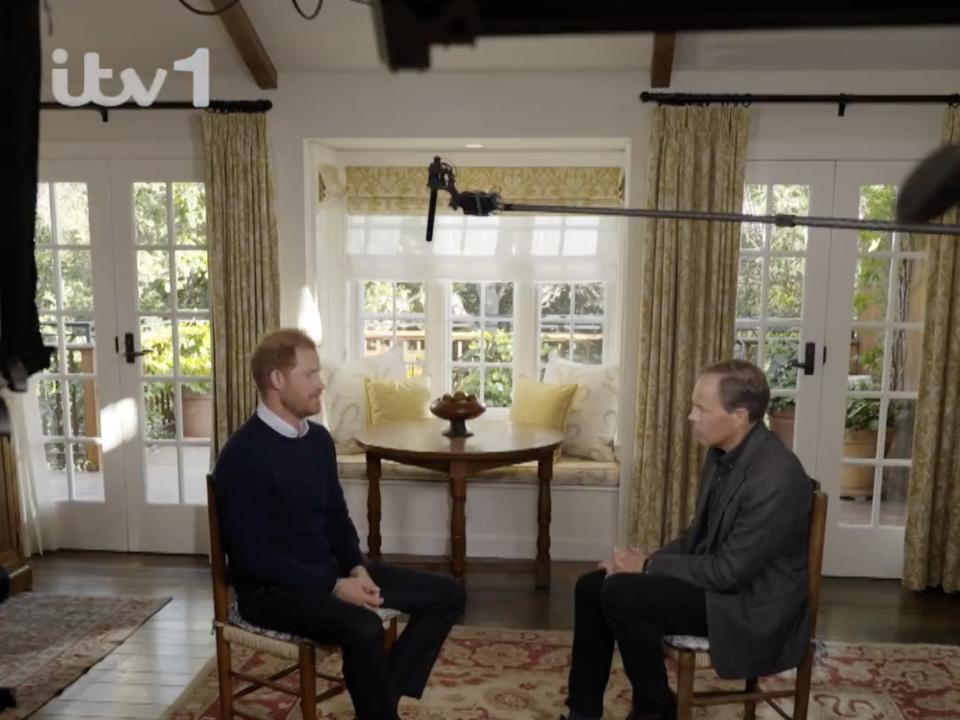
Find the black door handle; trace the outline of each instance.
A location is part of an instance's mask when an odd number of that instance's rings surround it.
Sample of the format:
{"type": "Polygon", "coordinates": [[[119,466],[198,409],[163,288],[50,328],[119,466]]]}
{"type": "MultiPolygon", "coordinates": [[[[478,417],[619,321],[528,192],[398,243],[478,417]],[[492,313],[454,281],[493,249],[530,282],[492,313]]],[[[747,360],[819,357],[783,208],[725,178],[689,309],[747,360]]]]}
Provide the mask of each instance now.
{"type": "Polygon", "coordinates": [[[130,332],[124,333],[124,350],[123,354],[127,363],[129,364],[133,364],[136,358],[152,352],[152,350],[134,350],[134,335],[130,332]]]}
{"type": "Polygon", "coordinates": [[[804,352],[804,362],[800,362],[796,357],[789,363],[789,367],[802,368],[805,375],[813,375],[815,370],[815,360],[816,344],[812,342],[806,342],[804,352]]]}

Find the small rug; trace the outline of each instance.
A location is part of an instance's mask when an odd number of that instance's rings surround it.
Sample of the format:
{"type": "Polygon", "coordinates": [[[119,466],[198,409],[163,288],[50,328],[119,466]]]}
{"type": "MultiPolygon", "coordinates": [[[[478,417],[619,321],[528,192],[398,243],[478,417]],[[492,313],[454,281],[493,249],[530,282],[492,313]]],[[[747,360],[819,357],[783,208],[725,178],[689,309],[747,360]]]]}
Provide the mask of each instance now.
{"type": "Polygon", "coordinates": [[[1,712],[3,720],[24,718],[63,690],[118,646],[142,624],[166,604],[171,598],[120,597],[110,596],[70,596],[36,593],[23,593],[12,597],[0,605],[0,686],[14,688],[18,704],[18,708],[1,712]]]}
{"type": "MultiPolygon", "coordinates": [[[[435,667],[426,691],[421,701],[403,700],[400,715],[405,720],[555,720],[563,712],[571,643],[570,632],[525,631],[462,627],[453,630],[435,667]]],[[[825,655],[815,670],[808,720],[919,720],[929,718],[956,720],[960,717],[960,647],[923,645],[827,644],[825,655]]],[[[216,663],[212,659],[165,716],[165,720],[219,720],[216,663]]],[[[240,707],[265,720],[293,720],[302,717],[291,696],[279,692],[261,690],[244,698],[240,707]]],[[[630,707],[630,688],[617,656],[605,701],[606,719],[625,719],[630,707]]],[[[270,655],[237,649],[234,654],[234,667],[267,675],[285,664],[270,655]]],[[[354,716],[348,694],[343,694],[321,705],[319,716],[325,720],[351,720],[354,716]]],[[[694,717],[706,720],[733,720],[741,718],[742,706],[729,705],[696,710],[694,717]]],[[[697,689],[733,687],[720,681],[709,670],[698,673],[697,689]]],[[[792,672],[763,680],[762,686],[788,687],[792,672]]],[[[770,707],[758,708],[758,719],[779,718],[770,707]]],[[[324,661],[324,669],[337,671],[336,657],[324,661]]],[[[785,710],[793,704],[785,700],[785,710]]]]}

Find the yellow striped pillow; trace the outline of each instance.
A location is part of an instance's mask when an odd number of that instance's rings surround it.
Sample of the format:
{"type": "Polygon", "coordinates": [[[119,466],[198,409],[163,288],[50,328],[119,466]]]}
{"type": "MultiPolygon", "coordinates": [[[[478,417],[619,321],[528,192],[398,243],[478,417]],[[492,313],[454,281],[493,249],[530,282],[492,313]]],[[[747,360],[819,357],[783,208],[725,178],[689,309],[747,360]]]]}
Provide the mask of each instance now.
{"type": "Polygon", "coordinates": [[[364,383],[368,413],[369,425],[373,426],[384,423],[402,420],[430,418],[428,407],[430,398],[429,381],[425,378],[414,378],[398,381],[364,377],[364,383]]]}

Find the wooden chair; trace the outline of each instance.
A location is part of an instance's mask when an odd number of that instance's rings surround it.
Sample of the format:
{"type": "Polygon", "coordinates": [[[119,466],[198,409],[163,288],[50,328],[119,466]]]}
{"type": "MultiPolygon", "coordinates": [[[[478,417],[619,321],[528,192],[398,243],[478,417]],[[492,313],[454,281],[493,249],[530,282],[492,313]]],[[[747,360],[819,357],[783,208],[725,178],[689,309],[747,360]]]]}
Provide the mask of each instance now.
{"type": "Polygon", "coordinates": [[[764,691],[759,685],[758,678],[746,678],[743,691],[694,691],[695,670],[711,667],[708,638],[685,636],[669,636],[664,638],[665,654],[677,663],[677,720],[690,720],[694,707],[736,703],[744,705],[743,720],[755,720],[757,701],[765,701],[779,714],[787,720],[807,720],[811,679],[816,646],[815,635],[820,593],[822,564],[828,496],[821,491],[819,483],[815,484],[809,532],[808,559],[808,605],[810,616],[810,641],[806,654],[797,669],[794,689],[764,691]],[[776,703],[776,699],[794,697],[793,716],[789,715],[776,703]]]}
{"type": "MultiPolygon", "coordinates": [[[[222,545],[217,507],[212,485],[212,477],[207,476],[207,488],[211,562],[214,603],[214,627],[215,631],[221,720],[232,720],[236,716],[253,720],[259,717],[234,707],[234,701],[262,688],[267,688],[299,697],[303,720],[317,720],[317,704],[338,695],[346,689],[344,678],[316,671],[317,660],[339,652],[339,647],[332,645],[320,645],[305,638],[257,627],[245,621],[240,616],[226,577],[227,560],[222,545]],[[293,664],[265,678],[252,675],[232,668],[231,655],[232,644],[264,652],[292,661],[293,664]],[[278,681],[299,670],[299,690],[282,685],[278,681]],[[316,677],[335,683],[332,687],[317,695],[316,677]],[[233,677],[250,684],[234,693],[233,677]]],[[[378,613],[386,626],[385,651],[389,651],[396,640],[398,611],[381,608],[378,613]]]]}

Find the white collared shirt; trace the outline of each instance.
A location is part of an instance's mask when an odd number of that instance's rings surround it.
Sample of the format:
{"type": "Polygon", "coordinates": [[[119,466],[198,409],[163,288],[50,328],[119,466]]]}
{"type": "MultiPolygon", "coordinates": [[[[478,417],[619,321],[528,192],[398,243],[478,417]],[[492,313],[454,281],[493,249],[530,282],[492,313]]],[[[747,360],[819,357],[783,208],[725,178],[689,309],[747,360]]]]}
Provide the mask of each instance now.
{"type": "Polygon", "coordinates": [[[305,419],[301,419],[299,429],[293,426],[274,412],[262,402],[259,401],[256,412],[258,417],[273,430],[286,437],[294,439],[303,437],[309,432],[309,422],[305,419]]]}

